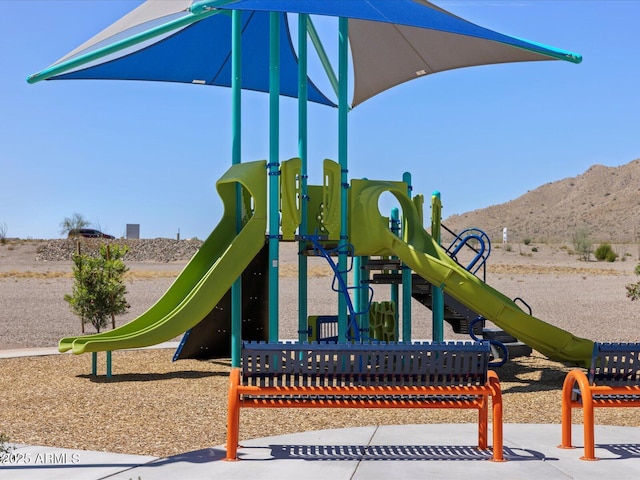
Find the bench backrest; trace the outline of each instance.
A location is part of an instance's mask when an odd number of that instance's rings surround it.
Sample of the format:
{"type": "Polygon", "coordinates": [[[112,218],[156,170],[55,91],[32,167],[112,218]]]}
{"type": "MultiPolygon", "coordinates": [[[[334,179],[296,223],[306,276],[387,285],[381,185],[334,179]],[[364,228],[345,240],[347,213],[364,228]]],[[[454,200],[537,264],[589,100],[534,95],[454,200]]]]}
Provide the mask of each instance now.
{"type": "Polygon", "coordinates": [[[595,343],[591,366],[589,370],[588,380],[590,384],[617,386],[636,386],[640,385],[640,343],[595,343]]]}
{"type": "Polygon", "coordinates": [[[264,343],[244,342],[242,350],[242,370],[243,380],[246,385],[271,386],[337,386],[341,385],[358,386],[445,386],[458,385],[465,386],[482,385],[486,383],[490,352],[489,343],[472,342],[416,343],[412,344],[396,343],[364,344],[288,343],[264,343]]]}

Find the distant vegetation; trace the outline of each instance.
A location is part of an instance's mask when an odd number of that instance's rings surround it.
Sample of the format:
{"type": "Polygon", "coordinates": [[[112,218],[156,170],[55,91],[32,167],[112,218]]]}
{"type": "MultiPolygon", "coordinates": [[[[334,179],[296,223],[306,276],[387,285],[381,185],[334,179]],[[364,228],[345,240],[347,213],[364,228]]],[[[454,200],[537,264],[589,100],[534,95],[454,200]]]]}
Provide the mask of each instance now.
{"type": "Polygon", "coordinates": [[[71,217],[65,217],[60,225],[61,229],[61,235],[67,236],[71,230],[85,228],[91,225],[89,221],[85,219],[83,215],[78,213],[74,212],[71,217]]]}
{"type": "Polygon", "coordinates": [[[581,260],[589,262],[593,246],[593,243],[590,236],[590,232],[584,229],[580,229],[574,233],[573,238],[573,243],[575,251],[579,256],[581,260]]]}
{"type": "MultiPolygon", "coordinates": [[[[636,300],[640,300],[640,280],[636,283],[631,283],[625,286],[627,290],[627,295],[632,301],[636,300]]],[[[635,267],[635,274],[640,276],[640,264],[635,267]]]]}
{"type": "Polygon", "coordinates": [[[618,255],[614,252],[610,244],[606,242],[599,245],[594,254],[595,258],[599,261],[614,262],[617,258],[618,255]]]}

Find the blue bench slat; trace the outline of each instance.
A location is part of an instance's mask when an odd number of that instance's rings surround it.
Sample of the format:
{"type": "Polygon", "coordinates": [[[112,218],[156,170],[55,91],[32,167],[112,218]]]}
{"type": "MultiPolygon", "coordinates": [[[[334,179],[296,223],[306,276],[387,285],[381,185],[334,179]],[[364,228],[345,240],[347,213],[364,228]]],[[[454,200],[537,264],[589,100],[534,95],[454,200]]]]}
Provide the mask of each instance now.
{"type": "Polygon", "coordinates": [[[640,384],[640,343],[595,343],[594,348],[591,366],[589,370],[588,380],[590,384],[608,385],[615,386],[623,386],[627,385],[634,386],[640,384]]]}
{"type": "Polygon", "coordinates": [[[242,353],[243,376],[248,384],[264,386],[298,386],[361,385],[373,386],[384,385],[396,386],[429,385],[480,385],[486,382],[490,350],[488,343],[473,342],[411,343],[340,344],[280,342],[276,343],[244,342],[242,353]]]}

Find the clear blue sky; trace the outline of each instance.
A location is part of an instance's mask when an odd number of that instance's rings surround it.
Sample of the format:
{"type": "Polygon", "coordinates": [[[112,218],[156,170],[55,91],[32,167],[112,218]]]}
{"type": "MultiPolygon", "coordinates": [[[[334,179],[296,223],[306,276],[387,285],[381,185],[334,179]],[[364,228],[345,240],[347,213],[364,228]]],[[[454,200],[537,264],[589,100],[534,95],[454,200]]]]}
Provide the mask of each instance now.
{"type": "MultiPolygon", "coordinates": [[[[618,166],[640,157],[640,1],[477,0],[433,2],[460,16],[497,31],[580,53],[585,59],[578,65],[556,61],[467,68],[424,77],[386,92],[362,104],[349,114],[350,178],[400,180],[404,171],[413,173],[414,193],[443,192],[443,217],[509,201],[545,183],[581,174],[593,164],[618,166]]],[[[140,223],[142,238],[177,236],[207,238],[221,215],[221,203],[215,191],[215,182],[230,165],[230,90],[216,87],[117,81],[58,81],[27,85],[25,77],[46,67],[143,2],[139,0],[0,0],[0,109],[0,225],[5,223],[9,238],[60,238],[60,221],[76,212],[112,235],[123,236],[126,223],[140,223]]],[[[321,184],[321,159],[337,157],[337,111],[326,107],[310,107],[310,184],[321,184]]],[[[243,161],[268,157],[268,96],[251,92],[243,97],[243,161]]],[[[281,159],[297,155],[295,100],[281,100],[281,159]]]]}

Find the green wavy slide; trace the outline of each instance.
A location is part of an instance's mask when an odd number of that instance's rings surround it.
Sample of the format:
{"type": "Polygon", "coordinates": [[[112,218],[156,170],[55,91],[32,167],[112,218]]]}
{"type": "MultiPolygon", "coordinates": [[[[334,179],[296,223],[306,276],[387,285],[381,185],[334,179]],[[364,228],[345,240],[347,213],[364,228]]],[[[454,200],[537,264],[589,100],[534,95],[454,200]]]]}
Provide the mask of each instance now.
{"type": "Polygon", "coordinates": [[[130,322],[115,329],[88,336],[62,338],[59,343],[59,351],[64,352],[70,350],[75,354],[150,346],[169,340],[183,333],[197,324],[211,311],[264,245],[267,222],[266,161],[259,161],[234,165],[217,181],[216,188],[224,204],[224,213],[221,221],[161,298],[145,312],[130,322]],[[238,234],[236,211],[239,196],[243,214],[243,225],[238,234]],[[254,206],[251,212],[251,198],[254,206]]]}
{"type": "Polygon", "coordinates": [[[423,228],[421,216],[413,202],[406,194],[407,186],[401,182],[353,180],[351,185],[349,203],[351,223],[349,237],[357,255],[395,255],[426,280],[439,287],[460,302],[550,359],[588,367],[592,358],[593,341],[579,337],[527,314],[518,307],[512,300],[483,282],[452,260],[442,248],[423,228]],[[397,198],[402,207],[407,226],[407,231],[404,240],[393,234],[388,227],[388,220],[379,213],[378,200],[383,192],[390,192],[397,198]]]}

